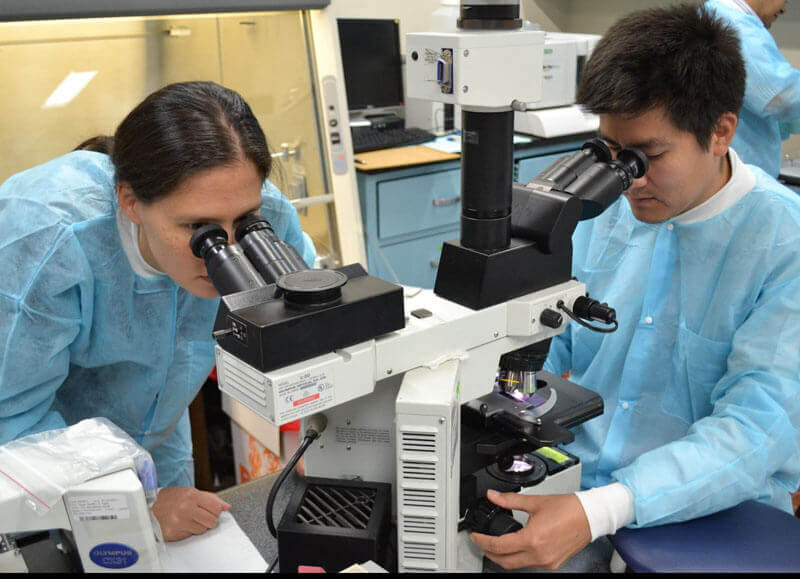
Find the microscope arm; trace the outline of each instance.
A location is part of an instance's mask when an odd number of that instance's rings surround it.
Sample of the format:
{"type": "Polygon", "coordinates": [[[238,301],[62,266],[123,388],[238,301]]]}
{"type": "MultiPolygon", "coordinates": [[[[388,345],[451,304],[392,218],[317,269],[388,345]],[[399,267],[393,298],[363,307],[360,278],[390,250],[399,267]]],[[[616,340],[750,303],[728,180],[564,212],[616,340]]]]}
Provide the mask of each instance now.
{"type": "Polygon", "coordinates": [[[376,382],[421,367],[433,367],[448,359],[462,359],[470,369],[460,384],[461,400],[471,400],[492,391],[498,359],[503,354],[554,336],[562,332],[566,326],[562,320],[555,328],[542,323],[544,311],[557,311],[557,302],[562,301],[572,307],[585,293],[585,285],[571,279],[556,286],[480,310],[473,310],[439,297],[429,290],[421,290],[405,299],[405,309],[409,314],[404,328],[377,338],[273,370],[261,372],[217,345],[217,371],[220,389],[275,425],[282,425],[374,392],[376,382]]]}

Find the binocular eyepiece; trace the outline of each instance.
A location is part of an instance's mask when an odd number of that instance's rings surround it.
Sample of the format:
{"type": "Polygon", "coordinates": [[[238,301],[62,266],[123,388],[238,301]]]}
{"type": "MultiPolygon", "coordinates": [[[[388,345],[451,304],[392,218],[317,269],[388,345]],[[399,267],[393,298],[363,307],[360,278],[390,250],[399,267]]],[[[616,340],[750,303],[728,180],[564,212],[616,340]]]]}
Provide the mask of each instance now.
{"type": "Polygon", "coordinates": [[[536,180],[547,182],[555,189],[572,195],[580,199],[583,206],[581,220],[589,219],[597,216],[615,201],[626,190],[631,186],[633,180],[645,175],[649,167],[648,159],[639,149],[632,147],[621,150],[615,160],[606,144],[600,139],[596,138],[584,143],[580,151],[559,159],[537,176],[536,180]]]}
{"type": "Polygon", "coordinates": [[[259,215],[250,215],[240,221],[235,232],[236,240],[259,273],[267,283],[274,283],[283,275],[297,271],[308,269],[303,259],[292,246],[278,237],[268,221],[259,215]]]}
{"type": "Polygon", "coordinates": [[[220,296],[275,284],[278,292],[282,292],[286,305],[306,309],[320,307],[333,303],[341,297],[341,288],[347,281],[347,275],[331,270],[311,270],[294,247],[279,238],[267,220],[259,215],[251,215],[241,221],[235,230],[236,243],[229,245],[227,232],[220,225],[210,224],[200,227],[190,239],[190,248],[195,256],[204,259],[209,276],[220,296]]]}
{"type": "Polygon", "coordinates": [[[240,246],[228,244],[228,236],[226,232],[221,226],[214,224],[207,224],[197,229],[190,239],[190,248],[195,256],[204,259],[209,277],[220,295],[224,295],[265,286],[265,282],[245,255],[240,246]]]}
{"type": "Polygon", "coordinates": [[[292,246],[278,237],[267,220],[259,215],[251,215],[242,220],[236,228],[235,235],[237,243],[229,244],[227,232],[219,225],[211,224],[202,226],[195,232],[190,240],[190,248],[195,256],[204,259],[210,279],[219,293],[223,295],[265,286],[278,281],[282,276],[309,269],[303,259],[292,246]]]}

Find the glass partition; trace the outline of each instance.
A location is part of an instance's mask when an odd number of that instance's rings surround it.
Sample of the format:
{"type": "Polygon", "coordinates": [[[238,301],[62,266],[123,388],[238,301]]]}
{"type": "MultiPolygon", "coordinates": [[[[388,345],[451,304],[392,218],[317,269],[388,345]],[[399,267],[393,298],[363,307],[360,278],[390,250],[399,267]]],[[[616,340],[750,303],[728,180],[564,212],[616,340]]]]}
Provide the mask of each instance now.
{"type": "MultiPolygon", "coordinates": [[[[238,91],[248,101],[266,133],[275,164],[274,181],[290,199],[300,201],[329,193],[321,152],[316,98],[306,23],[303,11],[281,11],[277,12],[147,18],[122,18],[0,23],[0,74],[4,88],[0,97],[0,182],[20,171],[68,152],[88,137],[112,134],[120,121],[145,96],[168,83],[189,80],[213,80],[238,91]]],[[[333,225],[327,203],[307,206],[299,210],[302,228],[311,235],[321,256],[332,254],[333,225]]]]}

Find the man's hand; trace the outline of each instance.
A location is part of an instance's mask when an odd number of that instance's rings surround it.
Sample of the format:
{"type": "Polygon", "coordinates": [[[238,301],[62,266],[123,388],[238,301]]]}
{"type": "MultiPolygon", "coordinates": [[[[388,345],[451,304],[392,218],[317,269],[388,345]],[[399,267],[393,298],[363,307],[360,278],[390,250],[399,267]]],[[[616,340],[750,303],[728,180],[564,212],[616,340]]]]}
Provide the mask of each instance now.
{"type": "Polygon", "coordinates": [[[154,514],[159,522],[165,541],[177,541],[193,535],[203,534],[206,530],[217,527],[219,514],[223,511],[230,510],[231,506],[213,493],[198,490],[192,487],[170,487],[161,489],[152,508],[154,514]]]}
{"type": "Polygon", "coordinates": [[[523,567],[534,567],[550,569],[556,569],[591,542],[591,533],[589,524],[580,501],[574,494],[558,495],[523,495],[516,493],[500,493],[490,490],[487,494],[488,499],[495,504],[508,509],[526,511],[530,517],[525,527],[519,531],[499,536],[492,536],[476,533],[471,534],[472,541],[481,548],[489,559],[505,569],[515,569],[523,567]]]}

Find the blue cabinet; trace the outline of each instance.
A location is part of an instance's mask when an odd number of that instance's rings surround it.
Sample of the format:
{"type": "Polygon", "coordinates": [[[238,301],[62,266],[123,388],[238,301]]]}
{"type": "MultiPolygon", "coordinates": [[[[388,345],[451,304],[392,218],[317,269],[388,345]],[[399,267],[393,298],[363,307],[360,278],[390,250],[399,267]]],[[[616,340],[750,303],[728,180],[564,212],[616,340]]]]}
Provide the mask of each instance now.
{"type": "Polygon", "coordinates": [[[460,169],[454,168],[437,172],[402,178],[379,181],[377,185],[378,237],[384,239],[406,234],[413,234],[442,227],[451,227],[459,222],[461,209],[460,200],[460,169]]]}
{"type": "MultiPolygon", "coordinates": [[[[369,274],[397,283],[427,288],[433,288],[442,245],[446,240],[458,239],[460,227],[460,161],[456,160],[373,172],[357,171],[357,177],[369,274]]],[[[555,144],[540,144],[515,150],[514,178],[516,182],[527,183],[558,158],[581,147],[583,139],[555,144]]]]}

